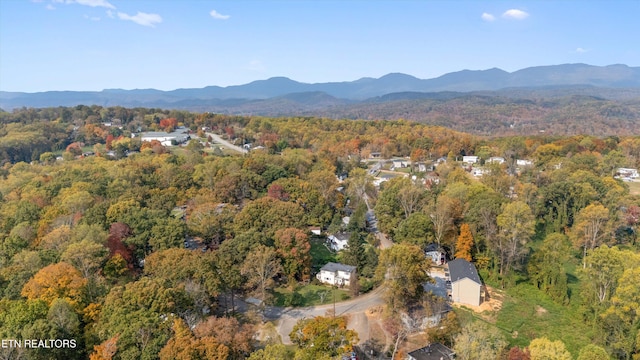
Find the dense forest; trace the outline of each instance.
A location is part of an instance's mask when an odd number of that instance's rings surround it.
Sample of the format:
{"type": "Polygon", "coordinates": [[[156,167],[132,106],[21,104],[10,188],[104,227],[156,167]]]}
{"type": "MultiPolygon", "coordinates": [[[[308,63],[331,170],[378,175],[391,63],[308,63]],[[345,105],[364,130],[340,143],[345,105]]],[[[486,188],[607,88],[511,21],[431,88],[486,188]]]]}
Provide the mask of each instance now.
{"type": "Polygon", "coordinates": [[[299,306],[300,288],[312,284],[319,267],[311,227],[319,227],[329,233],[350,230],[349,246],[334,258],[358,269],[359,281],[349,291],[351,296],[381,288],[384,293],[384,332],[392,341],[376,348],[383,358],[406,355],[408,339],[419,331],[407,328],[405,320],[423,316],[438,305],[422,285],[430,279],[423,247],[434,242],[446,249],[450,257],[473,260],[485,283],[504,294],[503,308],[481,316],[459,308],[449,312],[439,326],[426,331],[427,340],[451,346],[461,359],[640,359],[640,244],[637,235],[640,218],[640,184],[615,178],[618,168],[640,168],[640,136],[527,136],[485,137],[409,121],[360,121],[302,117],[276,118],[119,107],[81,106],[70,108],[20,109],[0,115],[0,339],[74,339],[77,346],[50,349],[0,348],[2,359],[333,359],[351,351],[359,335],[347,328],[344,316],[322,316],[299,321],[289,335],[294,346],[256,336],[268,327],[264,306],[279,305],[277,288],[287,292],[282,305],[299,306]],[[375,153],[384,159],[400,158],[435,166],[434,171],[420,172],[413,166],[406,171],[415,177],[398,176],[376,187],[368,161],[375,153]],[[192,139],[186,146],[163,146],[159,141],[141,142],[140,131],[171,131],[181,125],[192,130],[192,139]],[[379,228],[395,245],[384,250],[368,230],[367,207],[375,210],[379,228]],[[208,132],[256,150],[240,155],[215,144],[208,132]],[[477,155],[487,171],[481,178],[471,176],[472,166],[460,163],[463,155],[477,155]],[[259,298],[261,305],[250,311],[237,311],[237,301],[249,297],[259,298]],[[533,166],[517,167],[517,159],[531,159],[533,166]],[[504,164],[489,164],[488,159],[500,156],[504,164]],[[529,308],[535,323],[522,320],[529,308]]]}

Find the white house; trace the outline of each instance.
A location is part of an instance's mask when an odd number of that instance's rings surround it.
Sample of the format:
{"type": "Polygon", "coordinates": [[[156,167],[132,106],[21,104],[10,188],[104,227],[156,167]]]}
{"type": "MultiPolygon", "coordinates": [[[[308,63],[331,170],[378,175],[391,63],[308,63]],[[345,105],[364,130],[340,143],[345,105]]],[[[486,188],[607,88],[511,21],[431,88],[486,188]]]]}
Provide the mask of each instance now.
{"type": "Polygon", "coordinates": [[[466,163],[471,164],[477,163],[479,158],[477,157],[479,156],[463,156],[462,162],[466,163]]]}
{"type": "Polygon", "coordinates": [[[321,235],[322,231],[321,227],[315,226],[311,226],[313,227],[309,227],[310,232],[314,235],[321,235]]]}
{"type": "Polygon", "coordinates": [[[405,168],[410,166],[410,162],[409,161],[401,160],[394,160],[392,161],[394,169],[395,168],[405,168]]]}
{"type": "Polygon", "coordinates": [[[516,159],[516,165],[519,166],[531,166],[533,165],[533,161],[532,160],[524,159],[516,159]]]}
{"type": "Polygon", "coordinates": [[[356,274],[356,267],[354,266],[346,265],[338,263],[329,262],[322,267],[319,272],[316,276],[319,281],[323,283],[338,286],[349,286],[353,281],[357,281],[356,274]]]}
{"type": "Polygon", "coordinates": [[[480,177],[490,172],[489,169],[481,168],[474,168],[472,171],[472,175],[475,177],[480,177]]]}
{"type": "Polygon", "coordinates": [[[503,164],[505,161],[506,160],[502,157],[491,157],[485,162],[488,163],[494,163],[503,164]]]}
{"type": "Polygon", "coordinates": [[[483,289],[481,280],[474,265],[465,259],[456,259],[447,263],[448,273],[448,279],[450,282],[449,296],[453,302],[458,303],[479,306],[482,301],[482,293],[483,289]]]}
{"type": "Polygon", "coordinates": [[[329,235],[328,238],[330,248],[335,251],[339,251],[344,249],[347,245],[348,240],[350,235],[347,233],[340,232],[342,233],[337,233],[333,235],[329,235]]]}
{"type": "Polygon", "coordinates": [[[424,251],[425,251],[425,256],[429,259],[435,264],[437,265],[441,265],[445,263],[446,261],[446,254],[443,249],[433,242],[432,244],[427,245],[427,246],[424,251]]]}
{"type": "Polygon", "coordinates": [[[628,178],[635,179],[639,177],[638,169],[630,168],[618,168],[617,171],[618,176],[622,178],[628,178]]]}

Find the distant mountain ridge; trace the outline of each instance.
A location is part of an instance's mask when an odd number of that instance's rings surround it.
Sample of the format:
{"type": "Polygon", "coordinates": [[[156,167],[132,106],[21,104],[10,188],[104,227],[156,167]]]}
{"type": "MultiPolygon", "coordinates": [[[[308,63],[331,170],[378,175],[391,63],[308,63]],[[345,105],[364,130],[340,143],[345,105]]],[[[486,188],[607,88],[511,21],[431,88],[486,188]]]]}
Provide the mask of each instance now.
{"type": "MultiPolygon", "coordinates": [[[[595,66],[584,64],[566,64],[548,66],[530,67],[510,73],[496,68],[485,70],[464,70],[447,74],[431,79],[419,79],[413,76],[394,72],[378,78],[364,78],[348,82],[334,82],[309,84],[295,81],[285,77],[275,77],[246,84],[225,87],[215,86],[167,91],[151,89],[137,89],[133,90],[111,89],[100,91],[53,91],[34,93],[8,92],[0,92],[0,108],[7,110],[19,107],[41,107],[86,105],[138,107],[189,108],[188,103],[197,104],[197,109],[210,104],[216,107],[231,99],[236,99],[232,103],[269,99],[294,94],[313,94],[318,106],[364,100],[396,93],[422,93],[496,91],[508,88],[528,88],[572,86],[614,88],[640,88],[640,67],[631,67],[624,65],[595,66]]],[[[311,98],[306,98],[306,104],[310,105],[311,98]]]]}

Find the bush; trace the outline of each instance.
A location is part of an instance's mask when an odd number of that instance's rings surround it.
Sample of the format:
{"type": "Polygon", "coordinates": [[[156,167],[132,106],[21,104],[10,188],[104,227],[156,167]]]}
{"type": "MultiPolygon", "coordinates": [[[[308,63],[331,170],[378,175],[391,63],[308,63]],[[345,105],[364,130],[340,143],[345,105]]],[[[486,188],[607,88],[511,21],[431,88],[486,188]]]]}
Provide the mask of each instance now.
{"type": "Polygon", "coordinates": [[[303,298],[301,294],[296,290],[286,295],[284,303],[285,306],[290,307],[300,306],[303,302],[303,298]]]}

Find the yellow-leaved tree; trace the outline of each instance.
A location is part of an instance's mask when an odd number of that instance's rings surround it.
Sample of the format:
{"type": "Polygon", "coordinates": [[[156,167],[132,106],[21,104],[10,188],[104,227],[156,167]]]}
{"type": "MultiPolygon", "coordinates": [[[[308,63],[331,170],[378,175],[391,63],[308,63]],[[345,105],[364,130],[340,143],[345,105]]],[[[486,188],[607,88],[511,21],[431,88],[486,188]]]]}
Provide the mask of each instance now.
{"type": "Polygon", "coordinates": [[[36,273],[25,285],[22,290],[21,295],[30,300],[41,299],[49,305],[56,299],[64,299],[75,308],[80,308],[83,293],[87,280],[83,278],[79,271],[69,264],[64,262],[60,262],[45,267],[36,273]]]}

